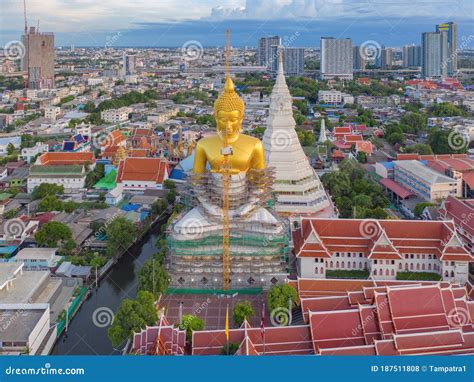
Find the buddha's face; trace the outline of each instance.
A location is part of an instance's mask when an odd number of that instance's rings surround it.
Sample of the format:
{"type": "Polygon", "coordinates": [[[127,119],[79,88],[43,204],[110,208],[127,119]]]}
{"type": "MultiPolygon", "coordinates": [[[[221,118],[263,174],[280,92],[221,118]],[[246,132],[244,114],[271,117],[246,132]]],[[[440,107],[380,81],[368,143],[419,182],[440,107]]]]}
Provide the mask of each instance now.
{"type": "Polygon", "coordinates": [[[217,125],[217,132],[220,138],[224,140],[224,135],[226,135],[229,142],[235,141],[238,137],[241,131],[242,119],[238,110],[234,111],[224,111],[220,110],[215,116],[216,121],[217,125]]]}

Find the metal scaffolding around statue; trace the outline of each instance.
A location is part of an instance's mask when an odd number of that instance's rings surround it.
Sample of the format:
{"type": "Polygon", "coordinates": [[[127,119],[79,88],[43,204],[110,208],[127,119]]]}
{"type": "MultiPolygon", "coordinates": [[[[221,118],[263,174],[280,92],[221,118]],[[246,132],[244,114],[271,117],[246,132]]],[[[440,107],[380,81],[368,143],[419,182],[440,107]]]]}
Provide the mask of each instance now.
{"type": "Polygon", "coordinates": [[[188,178],[187,191],[185,195],[192,208],[177,218],[170,227],[167,238],[169,251],[168,264],[172,288],[215,289],[224,290],[261,287],[265,288],[277,283],[283,282],[287,275],[286,269],[288,250],[288,235],[287,228],[267,207],[271,198],[271,189],[274,181],[273,170],[266,167],[263,146],[259,139],[241,133],[244,114],[244,103],[235,91],[233,83],[227,71],[224,91],[215,102],[214,110],[217,126],[217,134],[199,141],[196,148],[193,172],[188,178]]]}

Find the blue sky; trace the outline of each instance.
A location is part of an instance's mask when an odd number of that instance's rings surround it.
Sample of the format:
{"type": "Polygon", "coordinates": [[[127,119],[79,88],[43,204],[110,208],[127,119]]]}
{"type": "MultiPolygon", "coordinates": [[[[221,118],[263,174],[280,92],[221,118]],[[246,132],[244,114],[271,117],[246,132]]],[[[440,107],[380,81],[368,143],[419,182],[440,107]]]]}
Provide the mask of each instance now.
{"type": "MultiPolygon", "coordinates": [[[[28,23],[35,26],[40,19],[40,29],[56,33],[56,45],[97,46],[154,46],[159,47],[180,46],[190,40],[199,40],[203,46],[223,45],[225,28],[231,27],[232,31],[232,45],[237,46],[255,46],[258,38],[264,35],[277,34],[292,41],[293,46],[319,46],[320,36],[351,37],[357,45],[369,39],[390,46],[398,46],[409,43],[419,43],[421,32],[433,30],[436,23],[453,20],[459,24],[459,44],[463,37],[470,42],[474,40],[468,36],[474,35],[474,0],[220,0],[178,0],[28,0],[28,23]]],[[[0,44],[13,40],[18,40],[23,28],[23,14],[20,0],[2,0],[2,13],[0,17],[0,44]]]]}

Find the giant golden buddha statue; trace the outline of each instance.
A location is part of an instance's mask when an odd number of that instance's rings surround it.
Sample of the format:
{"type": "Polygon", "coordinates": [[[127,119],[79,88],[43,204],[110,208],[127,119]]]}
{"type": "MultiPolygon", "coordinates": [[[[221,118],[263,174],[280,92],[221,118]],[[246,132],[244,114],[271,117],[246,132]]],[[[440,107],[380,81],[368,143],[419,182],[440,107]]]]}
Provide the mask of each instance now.
{"type": "Polygon", "coordinates": [[[222,173],[222,166],[224,157],[222,153],[224,146],[224,138],[227,139],[228,146],[232,147],[232,155],[229,155],[230,159],[230,170],[232,174],[244,173],[251,169],[260,170],[265,169],[264,151],[262,143],[259,139],[247,135],[241,134],[245,107],[243,101],[235,91],[233,81],[227,76],[223,93],[216,101],[214,107],[214,116],[217,126],[217,135],[203,139],[197,144],[193,170],[195,174],[203,174],[206,170],[206,164],[209,163],[212,172],[218,173],[222,173]]]}
{"type": "Polygon", "coordinates": [[[223,91],[214,104],[214,115],[217,127],[215,135],[203,139],[198,142],[195,151],[193,173],[189,175],[186,189],[191,197],[191,209],[183,212],[172,224],[167,235],[169,251],[168,262],[172,288],[220,289],[222,287],[224,211],[226,216],[230,239],[230,289],[268,287],[285,279],[286,275],[286,261],[288,246],[288,235],[283,224],[266,206],[271,197],[272,171],[265,166],[263,145],[259,139],[241,133],[245,109],[244,102],[236,92],[231,78],[227,74],[223,91]],[[224,210],[223,192],[226,192],[227,206],[224,210]],[[228,177],[228,181],[224,187],[223,177],[228,177]]]}

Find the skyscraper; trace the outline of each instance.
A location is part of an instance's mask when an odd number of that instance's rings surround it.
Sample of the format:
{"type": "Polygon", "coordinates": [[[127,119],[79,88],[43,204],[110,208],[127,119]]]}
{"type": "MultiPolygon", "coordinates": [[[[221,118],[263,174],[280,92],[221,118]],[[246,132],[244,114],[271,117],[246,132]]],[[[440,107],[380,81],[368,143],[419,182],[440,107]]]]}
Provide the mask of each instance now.
{"type": "Polygon", "coordinates": [[[282,57],[283,65],[285,68],[286,74],[290,76],[295,75],[301,75],[304,71],[304,57],[305,49],[303,48],[292,47],[272,46],[271,49],[271,60],[269,64],[270,70],[273,74],[276,74],[278,70],[278,49],[281,48],[282,50],[282,57]]]}
{"type": "Polygon", "coordinates": [[[445,63],[447,59],[447,33],[443,32],[426,32],[422,34],[422,77],[447,77],[447,65],[445,63]]]}
{"type": "Polygon", "coordinates": [[[348,38],[344,39],[338,39],[330,37],[321,37],[321,79],[330,79],[335,78],[353,80],[353,55],[352,40],[348,38]]]}
{"type": "Polygon", "coordinates": [[[457,68],[457,25],[453,22],[449,22],[436,25],[436,32],[445,33],[447,34],[447,57],[445,57],[443,61],[443,65],[446,66],[447,74],[448,76],[452,76],[456,72],[457,68]]]}
{"type": "Polygon", "coordinates": [[[421,66],[421,46],[417,46],[413,45],[409,45],[403,46],[403,66],[406,67],[417,67],[421,66]]]}
{"type": "Polygon", "coordinates": [[[361,53],[360,48],[361,47],[357,46],[353,48],[353,69],[356,70],[362,70],[366,69],[367,64],[367,60],[365,56],[361,53]]]}
{"type": "Polygon", "coordinates": [[[54,88],[54,63],[55,59],[54,44],[54,34],[49,32],[40,33],[35,27],[30,27],[29,32],[25,35],[22,36],[22,42],[25,47],[25,54],[22,58],[22,70],[28,73],[28,89],[49,89],[54,88]]]}
{"type": "Polygon", "coordinates": [[[136,73],[136,57],[135,55],[130,53],[124,52],[123,55],[123,76],[132,75],[136,73]]]}
{"type": "Polygon", "coordinates": [[[457,70],[457,25],[451,21],[446,23],[438,24],[435,32],[427,32],[422,34],[422,75],[425,77],[444,77],[454,75],[457,70]]]}
{"type": "Polygon", "coordinates": [[[280,45],[280,36],[271,36],[269,37],[263,37],[259,39],[258,49],[257,56],[258,60],[258,64],[262,66],[270,66],[272,61],[271,56],[272,55],[271,50],[272,46],[276,46],[280,45]]]}
{"type": "Polygon", "coordinates": [[[380,64],[379,66],[384,69],[391,68],[393,65],[393,49],[391,48],[382,47],[380,57],[380,64]]]}

